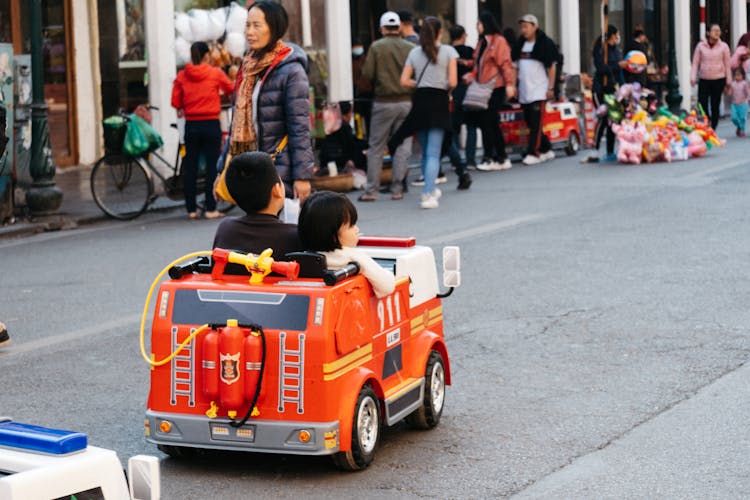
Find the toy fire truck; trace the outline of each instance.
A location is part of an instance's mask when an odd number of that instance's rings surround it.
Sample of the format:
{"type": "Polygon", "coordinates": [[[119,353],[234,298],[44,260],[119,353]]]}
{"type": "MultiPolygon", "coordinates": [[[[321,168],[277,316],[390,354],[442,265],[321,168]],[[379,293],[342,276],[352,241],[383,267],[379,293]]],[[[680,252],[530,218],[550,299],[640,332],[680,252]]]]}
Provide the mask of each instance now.
{"type": "Polygon", "coordinates": [[[378,300],[366,278],[357,274],[356,264],[335,272],[327,270],[324,255],[306,252],[287,255],[288,262],[273,261],[268,250],[258,256],[215,249],[210,257],[202,256],[170,268],[171,280],[163,281],[157,295],[151,335],[151,384],[145,423],[147,440],[172,457],[189,457],[201,448],[309,455],[332,455],[338,467],[347,470],[365,469],[373,459],[382,426],[405,420],[417,428],[429,429],[438,425],[443,410],[446,385],[450,384],[449,358],[443,332],[442,298],[460,284],[459,248],[447,247],[443,250],[444,284],[452,290],[441,296],[432,249],[417,245],[413,238],[361,238],[360,247],[398,278],[394,293],[378,300]]]}
{"type": "MultiPolygon", "coordinates": [[[[562,149],[570,156],[577,154],[581,144],[581,137],[580,126],[575,104],[571,102],[547,102],[542,113],[542,129],[549,139],[553,149],[562,149]]],[[[528,144],[529,130],[524,120],[524,114],[520,104],[512,104],[506,106],[498,112],[499,127],[502,131],[508,153],[524,155],[528,144]]]]}

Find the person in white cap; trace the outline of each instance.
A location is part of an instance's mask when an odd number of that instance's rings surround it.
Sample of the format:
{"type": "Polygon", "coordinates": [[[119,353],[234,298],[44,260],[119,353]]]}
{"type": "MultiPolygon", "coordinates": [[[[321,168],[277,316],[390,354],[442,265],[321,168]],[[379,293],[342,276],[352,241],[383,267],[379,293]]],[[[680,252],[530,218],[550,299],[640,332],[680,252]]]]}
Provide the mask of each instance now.
{"type": "Polygon", "coordinates": [[[518,81],[517,85],[519,101],[524,111],[524,118],[529,129],[529,137],[526,155],[522,161],[525,165],[532,165],[555,158],[555,154],[551,149],[551,143],[542,130],[542,114],[546,101],[553,98],[556,75],[556,66],[559,55],[555,44],[543,31],[538,28],[538,21],[535,15],[527,14],[519,19],[521,35],[512,48],[512,58],[518,69],[517,74],[518,81]]]}
{"type": "MultiPolygon", "coordinates": [[[[362,68],[362,77],[372,83],[374,95],[370,126],[367,165],[367,180],[365,192],[359,197],[359,201],[375,201],[379,190],[384,148],[389,138],[400,126],[410,112],[412,90],[401,86],[400,77],[409,52],[414,48],[413,44],[401,38],[399,31],[401,24],[399,16],[394,12],[388,11],[380,17],[380,29],[383,37],[371,45],[362,68]]],[[[409,137],[394,151],[390,151],[392,158],[392,171],[391,194],[392,199],[399,200],[403,198],[403,181],[407,173],[407,161],[411,151],[412,141],[409,137]]]]}

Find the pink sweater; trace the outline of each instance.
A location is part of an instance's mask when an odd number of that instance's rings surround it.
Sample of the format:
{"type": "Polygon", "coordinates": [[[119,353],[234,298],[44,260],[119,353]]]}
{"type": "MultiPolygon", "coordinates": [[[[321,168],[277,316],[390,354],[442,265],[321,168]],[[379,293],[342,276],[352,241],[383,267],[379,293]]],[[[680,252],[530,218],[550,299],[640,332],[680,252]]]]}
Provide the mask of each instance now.
{"type": "Polygon", "coordinates": [[[750,85],[747,80],[743,80],[739,81],[733,80],[731,84],[732,96],[732,100],[733,104],[740,104],[747,103],[750,96],[750,85]]]}
{"type": "Polygon", "coordinates": [[[691,71],[691,80],[697,80],[700,71],[700,79],[707,80],[716,80],[725,78],[727,85],[731,83],[730,49],[726,43],[720,40],[711,47],[706,40],[698,42],[694,53],[691,71]]]}

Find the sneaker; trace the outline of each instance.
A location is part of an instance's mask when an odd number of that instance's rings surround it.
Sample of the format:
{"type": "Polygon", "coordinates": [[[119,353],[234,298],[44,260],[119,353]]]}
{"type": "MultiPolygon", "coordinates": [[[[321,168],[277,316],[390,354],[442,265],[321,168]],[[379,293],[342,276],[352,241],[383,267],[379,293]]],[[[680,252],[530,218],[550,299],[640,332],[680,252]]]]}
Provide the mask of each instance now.
{"type": "Polygon", "coordinates": [[[554,151],[550,150],[540,155],[540,159],[542,162],[552,160],[556,158],[554,151]]]}
{"type": "Polygon", "coordinates": [[[476,169],[480,171],[490,171],[498,169],[492,167],[496,165],[491,159],[483,159],[480,163],[476,165],[476,169]]]}
{"type": "Polygon", "coordinates": [[[417,187],[424,186],[425,182],[424,178],[422,175],[415,180],[411,182],[411,185],[417,187]]]}
{"type": "Polygon", "coordinates": [[[495,163],[498,165],[498,170],[507,170],[512,168],[512,163],[507,157],[504,161],[495,163]]]}
{"type": "Polygon", "coordinates": [[[533,155],[529,154],[524,157],[522,161],[523,164],[529,166],[538,164],[542,162],[543,161],[540,157],[533,155]]]}
{"type": "Polygon", "coordinates": [[[615,162],[617,161],[617,157],[615,153],[608,153],[600,160],[603,162],[615,162]]]}
{"type": "Polygon", "coordinates": [[[421,197],[421,201],[420,206],[424,209],[429,209],[438,208],[439,204],[438,197],[431,195],[427,195],[423,194],[421,197]]]}
{"type": "Polygon", "coordinates": [[[468,190],[470,187],[472,183],[472,179],[469,173],[465,172],[460,176],[458,185],[457,189],[460,190],[468,190]]]}
{"type": "Polygon", "coordinates": [[[477,170],[477,166],[475,162],[470,162],[466,164],[466,169],[469,170],[477,170]]]}
{"type": "Polygon", "coordinates": [[[4,324],[0,322],[0,347],[6,346],[7,345],[11,343],[11,340],[4,324]]]}
{"type": "Polygon", "coordinates": [[[373,202],[377,200],[377,195],[368,193],[366,193],[359,196],[358,201],[363,202],[373,202]]]}
{"type": "Polygon", "coordinates": [[[204,217],[207,219],[216,219],[225,217],[225,214],[216,210],[212,211],[205,212],[204,217]]]}

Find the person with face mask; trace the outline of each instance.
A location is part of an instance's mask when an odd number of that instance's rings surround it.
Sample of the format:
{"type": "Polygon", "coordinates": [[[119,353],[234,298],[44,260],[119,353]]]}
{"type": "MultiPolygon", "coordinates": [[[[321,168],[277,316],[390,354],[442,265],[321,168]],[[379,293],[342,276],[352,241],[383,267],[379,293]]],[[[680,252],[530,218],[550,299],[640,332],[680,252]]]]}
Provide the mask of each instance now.
{"type": "MultiPolygon", "coordinates": [[[[595,70],[593,89],[596,107],[603,103],[605,94],[613,94],[616,90],[617,86],[624,83],[623,69],[627,63],[622,60],[622,54],[618,47],[620,40],[619,30],[613,25],[609,25],[605,35],[596,39],[592,53],[595,70]],[[607,49],[606,64],[604,57],[604,49],[602,38],[606,39],[607,49]]],[[[616,161],[616,157],[614,152],[615,138],[607,117],[604,115],[602,126],[597,126],[596,149],[600,146],[602,136],[606,130],[606,155],[603,161],[616,161]]]]}
{"type": "Polygon", "coordinates": [[[364,123],[364,134],[369,129],[373,95],[371,83],[362,75],[362,70],[366,57],[365,49],[363,43],[358,39],[352,40],[352,65],[354,108],[354,113],[359,114],[364,123]]]}
{"type": "Polygon", "coordinates": [[[695,50],[691,70],[691,86],[698,84],[698,100],[704,112],[710,116],[711,126],[716,129],[720,114],[719,109],[722,93],[730,90],[732,79],[732,74],[730,61],[731,57],[730,50],[727,44],[721,40],[721,27],[716,23],[711,23],[708,28],[706,39],[699,42],[695,50]]]}

